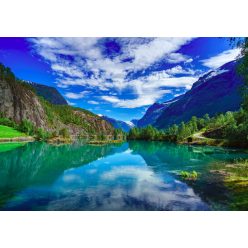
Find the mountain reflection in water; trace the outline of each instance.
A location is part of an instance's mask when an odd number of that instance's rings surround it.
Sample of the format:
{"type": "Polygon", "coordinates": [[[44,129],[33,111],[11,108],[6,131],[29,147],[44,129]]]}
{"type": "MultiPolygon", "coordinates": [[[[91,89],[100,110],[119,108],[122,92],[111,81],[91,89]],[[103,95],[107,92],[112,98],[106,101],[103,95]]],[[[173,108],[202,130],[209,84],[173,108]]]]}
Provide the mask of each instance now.
{"type": "Polygon", "coordinates": [[[217,161],[227,161],[236,157],[248,157],[245,153],[220,148],[204,147],[194,147],[157,142],[150,142],[134,141],[117,145],[94,146],[79,143],[68,145],[54,146],[40,142],[30,143],[12,150],[0,153],[1,166],[0,171],[0,209],[5,210],[206,210],[227,208],[226,200],[216,196],[224,190],[222,186],[215,185],[216,189],[207,188],[204,177],[196,182],[185,182],[176,175],[179,170],[194,170],[205,175],[208,171],[210,164],[217,161]]]}

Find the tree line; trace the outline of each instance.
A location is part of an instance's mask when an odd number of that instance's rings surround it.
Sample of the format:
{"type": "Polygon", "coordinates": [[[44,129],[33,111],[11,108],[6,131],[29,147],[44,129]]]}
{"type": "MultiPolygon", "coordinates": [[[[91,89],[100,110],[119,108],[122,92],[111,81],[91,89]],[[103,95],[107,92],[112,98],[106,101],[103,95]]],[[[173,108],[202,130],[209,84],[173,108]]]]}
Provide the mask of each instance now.
{"type": "Polygon", "coordinates": [[[208,137],[218,139],[225,139],[230,146],[244,147],[248,147],[248,38],[231,38],[230,40],[232,44],[241,48],[241,55],[240,62],[237,68],[237,72],[243,77],[244,83],[241,89],[242,99],[242,104],[239,111],[222,113],[210,118],[208,114],[206,114],[201,118],[194,116],[187,122],[181,122],[179,125],[175,124],[165,129],[160,130],[150,125],[143,128],[139,128],[135,127],[129,131],[127,138],[131,140],[135,139],[142,140],[160,140],[176,142],[180,142],[186,140],[190,141],[192,135],[200,131],[208,137]]]}

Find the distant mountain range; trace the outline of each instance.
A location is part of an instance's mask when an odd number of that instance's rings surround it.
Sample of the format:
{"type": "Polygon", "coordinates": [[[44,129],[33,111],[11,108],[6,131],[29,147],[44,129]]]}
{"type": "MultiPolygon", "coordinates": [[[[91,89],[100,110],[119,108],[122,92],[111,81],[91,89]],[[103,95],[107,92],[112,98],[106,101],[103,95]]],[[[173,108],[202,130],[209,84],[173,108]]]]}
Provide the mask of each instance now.
{"type": "Polygon", "coordinates": [[[188,122],[192,116],[202,117],[206,113],[213,117],[215,114],[230,111],[235,111],[239,109],[241,104],[241,96],[240,89],[243,84],[241,77],[236,72],[237,61],[233,61],[223,65],[219,68],[211,71],[199,78],[197,82],[195,82],[190,90],[184,94],[169,101],[162,103],[155,103],[147,109],[145,114],[137,123],[137,127],[144,127],[150,124],[158,128],[165,128],[173,124],[178,124],[183,121],[188,122]]]}
{"type": "Polygon", "coordinates": [[[119,120],[117,120],[113,118],[111,118],[107,116],[101,116],[102,118],[112,124],[114,128],[121,129],[125,132],[129,132],[130,129],[136,125],[131,121],[132,122],[126,122],[119,120]]]}
{"type": "Polygon", "coordinates": [[[155,103],[148,108],[145,114],[141,119],[136,122],[136,126],[140,127],[144,127],[148,125],[154,125],[156,121],[166,108],[167,108],[173,103],[180,99],[181,96],[180,96],[168,101],[167,101],[163,103],[155,103]]]}

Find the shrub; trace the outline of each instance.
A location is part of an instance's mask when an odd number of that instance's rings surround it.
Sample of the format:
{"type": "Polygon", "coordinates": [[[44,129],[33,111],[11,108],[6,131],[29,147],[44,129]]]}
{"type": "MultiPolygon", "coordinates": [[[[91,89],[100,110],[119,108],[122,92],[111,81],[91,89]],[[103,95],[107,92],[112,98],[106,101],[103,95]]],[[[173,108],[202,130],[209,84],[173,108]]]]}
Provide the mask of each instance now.
{"type": "Polygon", "coordinates": [[[52,135],[48,134],[50,133],[41,128],[38,128],[36,132],[36,137],[40,140],[46,140],[52,135]]]}
{"type": "Polygon", "coordinates": [[[28,121],[29,120],[24,119],[21,123],[18,128],[18,130],[25,133],[29,135],[33,135],[35,132],[35,128],[32,122],[28,121]]]}
{"type": "Polygon", "coordinates": [[[64,138],[69,138],[70,136],[69,132],[67,128],[63,128],[59,131],[59,135],[63,137],[64,138]]]}
{"type": "Polygon", "coordinates": [[[11,127],[16,128],[17,126],[15,122],[7,118],[2,117],[1,119],[0,117],[0,125],[3,125],[11,127]]]}
{"type": "Polygon", "coordinates": [[[198,173],[195,171],[190,172],[186,171],[182,171],[178,174],[183,178],[189,180],[196,180],[198,176],[198,173]]]}

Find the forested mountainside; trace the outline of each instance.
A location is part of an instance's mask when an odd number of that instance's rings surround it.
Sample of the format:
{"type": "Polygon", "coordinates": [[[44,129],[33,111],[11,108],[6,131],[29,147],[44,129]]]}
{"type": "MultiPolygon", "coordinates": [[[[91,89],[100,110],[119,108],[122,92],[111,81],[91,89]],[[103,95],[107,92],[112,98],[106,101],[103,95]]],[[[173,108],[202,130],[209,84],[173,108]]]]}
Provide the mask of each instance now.
{"type": "Polygon", "coordinates": [[[35,128],[40,128],[46,131],[53,132],[53,131],[58,132],[62,129],[67,129],[70,135],[114,135],[114,128],[110,123],[98,116],[86,110],[66,105],[56,105],[49,102],[44,98],[39,96],[39,95],[30,83],[17,79],[10,69],[0,64],[0,112],[2,118],[7,118],[15,123],[20,124],[26,121],[30,122],[35,128]]]}
{"type": "Polygon", "coordinates": [[[36,83],[32,82],[30,84],[35,90],[38,96],[40,96],[44,98],[48,101],[53,104],[60,105],[68,105],[66,100],[64,98],[59,92],[56,88],[49,86],[36,83]]]}
{"type": "Polygon", "coordinates": [[[242,97],[240,93],[240,89],[244,82],[238,74],[236,68],[238,63],[236,60],[223,65],[219,68],[211,71],[199,78],[199,80],[193,84],[192,88],[184,94],[169,101],[162,103],[155,103],[147,110],[145,114],[138,122],[137,127],[144,127],[148,125],[152,125],[158,128],[166,128],[174,124],[178,124],[183,121],[186,122],[190,120],[192,116],[203,117],[206,113],[211,117],[217,114],[226,112],[227,111],[235,111],[239,109],[241,105],[242,97]]]}

